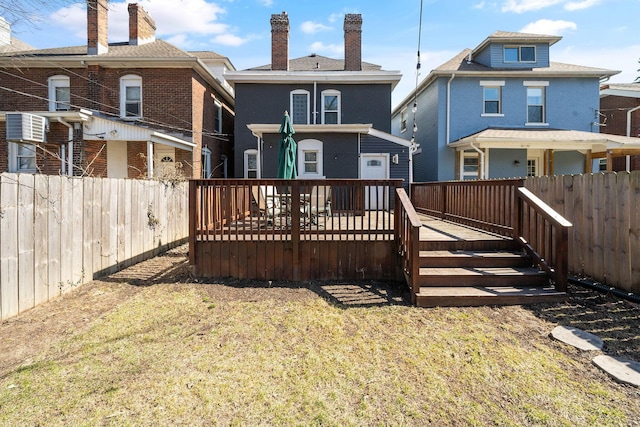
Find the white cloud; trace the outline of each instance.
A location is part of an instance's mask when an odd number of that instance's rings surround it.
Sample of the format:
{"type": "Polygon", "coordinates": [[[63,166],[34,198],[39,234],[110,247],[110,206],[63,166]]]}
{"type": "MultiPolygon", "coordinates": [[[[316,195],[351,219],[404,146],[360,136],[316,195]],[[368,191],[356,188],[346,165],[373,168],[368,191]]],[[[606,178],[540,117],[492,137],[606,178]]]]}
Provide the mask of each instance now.
{"type": "Polygon", "coordinates": [[[341,21],[344,14],[340,13],[333,13],[329,16],[328,21],[331,23],[337,22],[341,21]]]}
{"type": "Polygon", "coordinates": [[[621,45],[614,48],[609,47],[596,49],[588,47],[579,47],[571,46],[562,50],[554,51],[554,61],[564,63],[574,64],[599,68],[605,68],[611,70],[620,70],[621,73],[611,77],[611,82],[624,83],[631,83],[639,75],[638,70],[638,55],[630,54],[628,52],[640,52],[640,45],[635,45],[625,46],[621,45]]]}
{"type": "MultiPolygon", "coordinates": [[[[237,46],[242,43],[242,39],[236,36],[230,35],[231,28],[227,24],[220,22],[220,18],[226,13],[225,9],[217,4],[202,0],[137,0],[138,4],[147,11],[156,23],[156,35],[174,44],[184,48],[193,44],[189,39],[189,34],[201,36],[225,36],[220,38],[220,43],[226,45],[237,46]]],[[[68,7],[62,8],[51,15],[51,21],[63,27],[82,40],[86,40],[86,5],[78,3],[68,7]]],[[[127,41],[129,37],[128,29],[129,21],[127,6],[136,0],[119,1],[109,1],[109,42],[127,41]]]]}
{"type": "Polygon", "coordinates": [[[567,3],[564,7],[565,9],[569,11],[573,11],[585,9],[589,8],[598,4],[602,1],[600,0],[584,0],[580,1],[575,1],[567,3]]]}
{"type": "Polygon", "coordinates": [[[322,53],[332,55],[341,55],[344,50],[344,45],[329,44],[325,44],[321,42],[314,42],[310,47],[311,52],[316,53],[322,53]]]}
{"type": "Polygon", "coordinates": [[[502,12],[510,12],[521,13],[538,10],[555,5],[561,3],[566,0],[506,0],[503,4],[501,8],[502,12]]]}
{"type": "Polygon", "coordinates": [[[576,30],[577,26],[574,22],[559,20],[540,19],[540,20],[534,22],[527,25],[521,29],[521,32],[526,33],[538,34],[553,35],[561,35],[567,31],[576,30]]]}
{"type": "Polygon", "coordinates": [[[232,34],[222,34],[217,36],[213,40],[213,42],[222,45],[226,46],[237,47],[242,45],[246,43],[250,38],[242,38],[232,34]]]}
{"type": "Polygon", "coordinates": [[[323,24],[314,22],[312,21],[306,21],[302,23],[300,27],[303,33],[310,34],[314,34],[321,31],[331,30],[331,27],[329,27],[323,24]]]}

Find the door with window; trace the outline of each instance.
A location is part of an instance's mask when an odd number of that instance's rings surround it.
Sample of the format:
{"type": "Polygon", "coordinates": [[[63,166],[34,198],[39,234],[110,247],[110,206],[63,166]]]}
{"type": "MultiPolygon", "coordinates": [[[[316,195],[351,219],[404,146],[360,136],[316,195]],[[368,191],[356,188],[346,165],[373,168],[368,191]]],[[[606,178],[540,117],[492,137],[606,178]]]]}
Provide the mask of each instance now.
{"type": "MultiPolygon", "coordinates": [[[[361,179],[389,179],[389,154],[362,154],[361,156],[361,179]]],[[[388,209],[389,203],[389,194],[386,186],[382,187],[369,186],[365,188],[365,209],[370,210],[388,209]]]]}

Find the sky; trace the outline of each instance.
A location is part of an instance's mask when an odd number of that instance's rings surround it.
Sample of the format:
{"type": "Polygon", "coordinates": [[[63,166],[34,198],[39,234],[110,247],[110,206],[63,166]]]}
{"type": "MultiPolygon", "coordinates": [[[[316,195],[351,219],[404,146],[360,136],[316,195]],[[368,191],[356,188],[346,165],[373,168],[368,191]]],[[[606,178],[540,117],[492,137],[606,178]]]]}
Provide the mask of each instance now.
{"type": "MultiPolygon", "coordinates": [[[[238,71],[271,63],[271,44],[270,15],[286,11],[290,21],[289,57],[296,58],[313,53],[342,60],[344,43],[343,22],[345,13],[361,13],[363,18],[362,37],[362,57],[364,61],[380,65],[385,70],[402,71],[403,78],[392,94],[392,107],[402,101],[430,71],[453,57],[465,48],[474,48],[495,31],[511,31],[563,36],[551,49],[551,61],[622,71],[608,81],[618,83],[632,83],[640,74],[640,34],[637,30],[637,21],[640,16],[640,0],[422,0],[422,19],[421,0],[137,0],[152,17],[157,25],[156,36],[185,50],[211,50],[227,57],[238,71]],[[418,47],[421,61],[420,73],[416,76],[418,47]]],[[[39,16],[12,22],[13,35],[37,48],[86,45],[86,2],[75,3],[71,0],[45,1],[39,16]]],[[[127,4],[135,1],[113,1],[109,2],[109,42],[128,41],[128,23],[127,4]]]]}

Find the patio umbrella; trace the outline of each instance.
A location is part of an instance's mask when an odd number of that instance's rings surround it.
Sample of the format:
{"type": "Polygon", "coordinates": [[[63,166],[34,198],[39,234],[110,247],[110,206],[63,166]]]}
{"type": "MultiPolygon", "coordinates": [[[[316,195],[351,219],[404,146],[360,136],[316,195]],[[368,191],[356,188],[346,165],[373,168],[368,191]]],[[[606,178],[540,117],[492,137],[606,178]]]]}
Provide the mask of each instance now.
{"type": "Polygon", "coordinates": [[[291,123],[291,121],[287,111],[285,111],[281,126],[279,131],[281,135],[279,146],[279,150],[277,178],[292,179],[297,178],[296,163],[296,155],[297,145],[292,136],[295,132],[291,123]]]}

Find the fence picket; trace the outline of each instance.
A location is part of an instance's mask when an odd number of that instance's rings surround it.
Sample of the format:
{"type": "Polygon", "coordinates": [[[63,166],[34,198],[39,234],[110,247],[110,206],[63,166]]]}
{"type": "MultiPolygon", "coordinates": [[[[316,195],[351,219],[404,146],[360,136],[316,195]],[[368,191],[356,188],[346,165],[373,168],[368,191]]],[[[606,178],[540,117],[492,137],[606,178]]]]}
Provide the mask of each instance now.
{"type": "Polygon", "coordinates": [[[36,305],[55,298],[81,284],[93,280],[97,273],[110,271],[148,257],[142,237],[144,233],[148,233],[150,249],[155,239],[149,231],[148,206],[153,206],[159,221],[158,230],[165,230],[157,237],[162,239],[162,249],[186,238],[188,231],[188,219],[186,215],[188,203],[188,183],[180,183],[169,188],[160,182],[90,178],[4,173],[0,175],[0,320],[4,320],[36,305]],[[168,233],[168,221],[175,221],[175,234],[168,233]],[[174,204],[181,209],[173,209],[174,204]]]}

